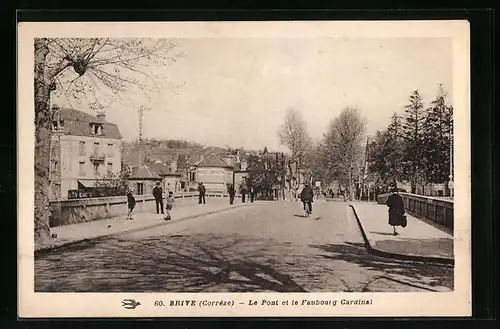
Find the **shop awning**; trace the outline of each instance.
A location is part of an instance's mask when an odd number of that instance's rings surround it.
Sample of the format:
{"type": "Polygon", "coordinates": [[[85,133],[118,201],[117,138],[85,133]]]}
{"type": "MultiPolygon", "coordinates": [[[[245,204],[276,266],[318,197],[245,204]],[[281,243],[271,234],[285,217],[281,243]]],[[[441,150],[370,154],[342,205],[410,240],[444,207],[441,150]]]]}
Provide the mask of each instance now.
{"type": "Polygon", "coordinates": [[[79,189],[90,188],[94,188],[94,186],[93,181],[78,180],[78,187],[79,189]]]}

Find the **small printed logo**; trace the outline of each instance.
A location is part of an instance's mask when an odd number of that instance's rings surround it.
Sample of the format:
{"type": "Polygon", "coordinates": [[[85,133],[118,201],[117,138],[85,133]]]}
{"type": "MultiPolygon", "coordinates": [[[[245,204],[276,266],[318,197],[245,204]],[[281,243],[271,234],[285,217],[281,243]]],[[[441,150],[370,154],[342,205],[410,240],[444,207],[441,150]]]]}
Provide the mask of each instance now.
{"type": "Polygon", "coordinates": [[[127,309],[134,309],[138,306],[142,304],[141,303],[136,301],[133,299],[124,299],[122,302],[122,306],[127,309]]]}

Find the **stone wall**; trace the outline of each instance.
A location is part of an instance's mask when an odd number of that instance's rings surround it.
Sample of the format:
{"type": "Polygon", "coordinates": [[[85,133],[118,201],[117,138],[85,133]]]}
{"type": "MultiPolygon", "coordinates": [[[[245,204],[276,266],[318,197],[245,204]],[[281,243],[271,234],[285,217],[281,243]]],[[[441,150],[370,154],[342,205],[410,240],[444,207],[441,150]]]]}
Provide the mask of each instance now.
{"type": "MultiPolygon", "coordinates": [[[[119,196],[117,197],[110,197],[64,200],[50,202],[50,207],[51,211],[50,222],[51,227],[67,225],[93,221],[118,216],[125,216],[128,210],[127,205],[127,196],[119,196]]],[[[136,207],[133,212],[156,212],[156,204],[153,195],[135,195],[136,207]]],[[[188,192],[175,195],[177,207],[193,205],[198,202],[198,193],[191,193],[188,192]]],[[[206,198],[217,198],[226,197],[226,194],[220,194],[208,193],[206,198]]]]}
{"type": "MultiPolygon", "coordinates": [[[[405,206],[405,211],[410,214],[418,218],[422,218],[427,219],[440,226],[441,227],[453,232],[454,222],[454,203],[452,198],[444,198],[418,195],[409,193],[403,193],[398,193],[402,196],[405,206]]],[[[387,193],[385,194],[381,194],[377,196],[377,204],[385,204],[388,196],[392,194],[387,193]]]]}

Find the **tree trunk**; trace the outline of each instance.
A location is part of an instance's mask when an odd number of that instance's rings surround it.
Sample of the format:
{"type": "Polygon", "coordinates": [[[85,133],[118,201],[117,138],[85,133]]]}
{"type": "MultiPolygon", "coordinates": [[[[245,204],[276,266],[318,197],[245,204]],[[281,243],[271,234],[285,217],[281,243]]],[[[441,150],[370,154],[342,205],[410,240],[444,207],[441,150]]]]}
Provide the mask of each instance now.
{"type": "Polygon", "coordinates": [[[45,58],[48,54],[48,50],[42,39],[35,39],[35,77],[34,81],[35,95],[35,150],[34,155],[35,161],[34,208],[34,231],[35,245],[39,245],[44,243],[50,239],[49,216],[50,216],[49,201],[49,177],[50,155],[51,129],[51,119],[49,105],[50,100],[51,82],[46,80],[44,72],[45,62],[45,58]]]}

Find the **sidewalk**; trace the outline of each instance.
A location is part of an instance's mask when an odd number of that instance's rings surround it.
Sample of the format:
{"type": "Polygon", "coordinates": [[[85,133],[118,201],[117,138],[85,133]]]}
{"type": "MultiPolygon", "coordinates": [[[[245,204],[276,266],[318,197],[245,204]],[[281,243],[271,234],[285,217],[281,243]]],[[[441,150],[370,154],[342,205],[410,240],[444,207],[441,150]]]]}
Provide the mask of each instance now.
{"type": "Polygon", "coordinates": [[[75,243],[105,237],[112,235],[129,232],[143,230],[187,219],[190,219],[240,207],[252,205],[252,203],[238,204],[229,205],[226,199],[215,200],[203,205],[198,204],[182,206],[174,208],[172,212],[172,221],[164,221],[164,215],[153,213],[137,213],[133,214],[133,220],[127,220],[126,215],[122,216],[82,223],[55,227],[51,228],[51,234],[57,234],[57,238],[50,241],[50,243],[36,248],[34,252],[40,252],[49,250],[75,243]]]}
{"type": "Polygon", "coordinates": [[[403,258],[424,261],[434,261],[449,264],[453,264],[454,260],[453,236],[406,213],[408,223],[406,228],[396,227],[399,235],[395,236],[392,234],[393,228],[388,223],[388,207],[384,205],[379,205],[373,202],[349,202],[355,210],[360,225],[369,246],[372,250],[386,256],[391,256],[395,257],[402,256],[403,258]]]}

